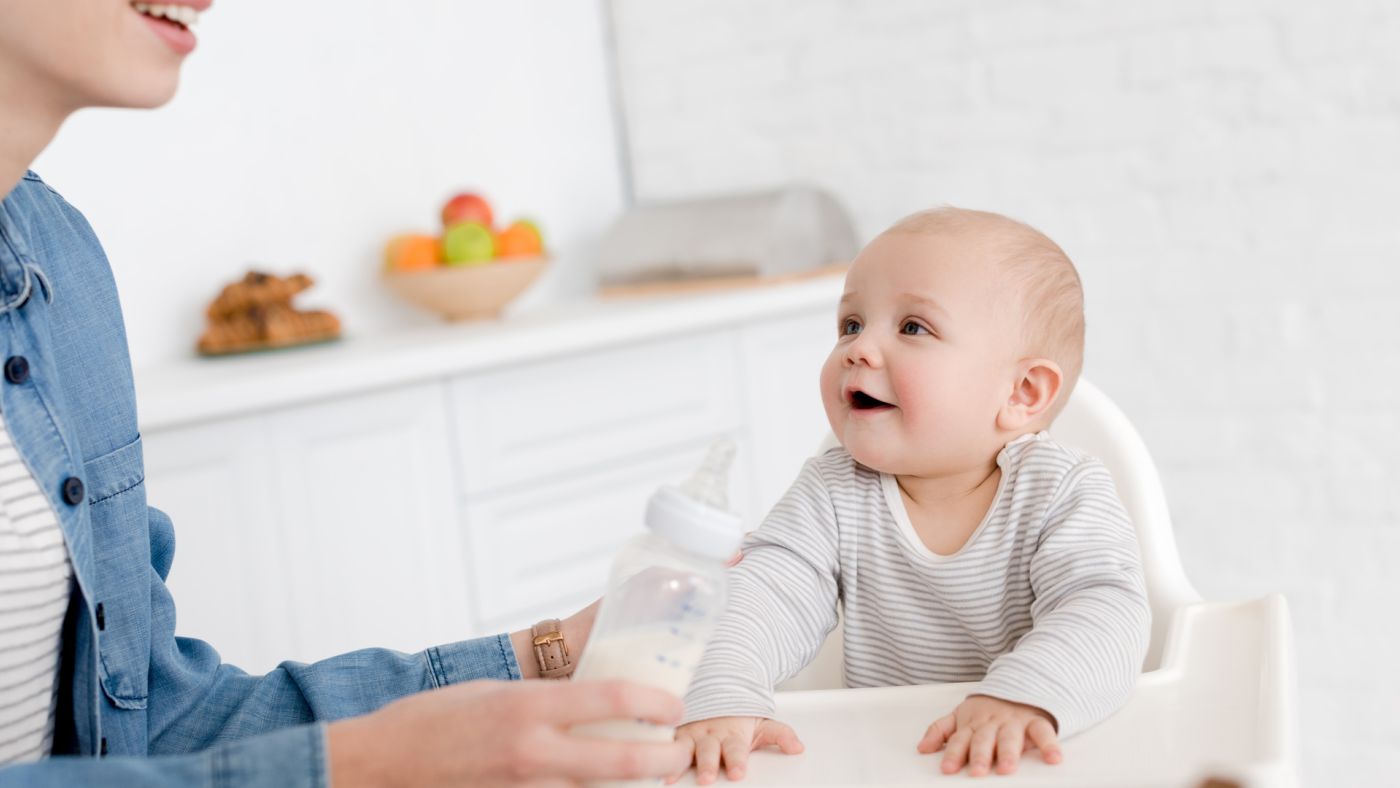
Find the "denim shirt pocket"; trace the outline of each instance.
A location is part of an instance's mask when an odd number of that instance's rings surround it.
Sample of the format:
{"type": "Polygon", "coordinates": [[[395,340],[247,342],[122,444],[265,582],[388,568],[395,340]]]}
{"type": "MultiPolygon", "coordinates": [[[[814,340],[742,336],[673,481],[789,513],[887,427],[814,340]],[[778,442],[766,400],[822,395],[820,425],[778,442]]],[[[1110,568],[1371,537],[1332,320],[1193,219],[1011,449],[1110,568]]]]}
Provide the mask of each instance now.
{"type": "Polygon", "coordinates": [[[99,666],[102,689],[112,704],[121,709],[146,709],[151,647],[151,561],[144,482],[142,443],[140,436],[117,449],[85,463],[84,469],[97,565],[97,580],[88,590],[93,598],[87,601],[98,617],[99,666]]]}

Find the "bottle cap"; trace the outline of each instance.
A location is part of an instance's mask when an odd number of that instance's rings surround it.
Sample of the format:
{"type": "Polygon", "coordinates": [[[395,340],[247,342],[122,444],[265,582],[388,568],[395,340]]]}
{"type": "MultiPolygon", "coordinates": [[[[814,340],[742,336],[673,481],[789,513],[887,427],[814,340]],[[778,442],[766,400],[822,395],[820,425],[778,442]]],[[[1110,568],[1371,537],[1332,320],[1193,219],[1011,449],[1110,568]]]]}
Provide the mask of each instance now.
{"type": "Polygon", "coordinates": [[[739,516],[728,510],[728,477],[735,450],[734,442],[725,438],[713,443],[703,463],[689,479],[679,485],[664,485],[655,492],[648,502],[645,519],[648,527],[657,535],[690,552],[719,560],[729,559],[737,549],[744,534],[739,516]]]}

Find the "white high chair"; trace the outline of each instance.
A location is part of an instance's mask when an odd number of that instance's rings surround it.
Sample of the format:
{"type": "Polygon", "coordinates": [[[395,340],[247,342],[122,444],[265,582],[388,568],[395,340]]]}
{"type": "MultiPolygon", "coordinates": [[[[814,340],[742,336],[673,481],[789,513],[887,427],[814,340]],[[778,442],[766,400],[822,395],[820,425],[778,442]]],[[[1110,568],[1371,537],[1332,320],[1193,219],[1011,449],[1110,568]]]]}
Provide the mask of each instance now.
{"type": "MultiPolygon", "coordinates": [[[[997,786],[1197,786],[1208,776],[1231,779],[1248,788],[1298,785],[1296,688],[1290,618],[1284,598],[1276,594],[1241,603],[1202,601],[1184,574],[1174,542],[1164,493],[1152,460],[1132,424],[1102,391],[1082,379],[1051,431],[1056,440],[1094,455],[1107,465],[1137,530],[1153,616],[1151,644],[1139,683],[1127,705],[1107,720],[1062,744],[1065,756],[1060,766],[1046,766],[1035,752],[1026,754],[1016,775],[985,778],[997,786]]],[[[930,723],[956,706],[974,684],[952,684],[841,690],[841,629],[839,624],[816,659],[777,694],[777,718],[793,726],[807,747],[801,756],[785,756],[769,751],[754,753],[745,781],[752,786],[926,786],[935,781],[969,779],[966,772],[947,777],[938,770],[940,755],[920,756],[914,746],[930,723]]]]}

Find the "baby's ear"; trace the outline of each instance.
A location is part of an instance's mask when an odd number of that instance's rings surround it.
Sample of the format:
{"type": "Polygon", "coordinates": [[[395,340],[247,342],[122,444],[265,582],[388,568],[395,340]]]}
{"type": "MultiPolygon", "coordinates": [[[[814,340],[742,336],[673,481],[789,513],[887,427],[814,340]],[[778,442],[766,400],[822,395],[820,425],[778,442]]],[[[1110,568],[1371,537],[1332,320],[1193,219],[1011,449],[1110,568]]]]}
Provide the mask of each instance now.
{"type": "Polygon", "coordinates": [[[1060,393],[1063,383],[1063,374],[1058,364],[1048,359],[1039,358],[1023,360],[1017,367],[1017,375],[1010,395],[999,411],[997,418],[997,427],[1003,430],[1014,431],[1021,430],[1048,414],[1060,393]]]}

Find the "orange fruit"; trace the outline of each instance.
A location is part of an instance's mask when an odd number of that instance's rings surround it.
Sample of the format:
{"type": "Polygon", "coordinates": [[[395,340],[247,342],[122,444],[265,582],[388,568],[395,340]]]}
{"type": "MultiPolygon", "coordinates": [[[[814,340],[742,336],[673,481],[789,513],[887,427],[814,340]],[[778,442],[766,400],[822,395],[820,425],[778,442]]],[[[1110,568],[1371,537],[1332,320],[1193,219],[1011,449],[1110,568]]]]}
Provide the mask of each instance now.
{"type": "Polygon", "coordinates": [[[386,269],[396,271],[414,271],[431,269],[441,264],[442,256],[440,242],[437,237],[418,233],[408,233],[394,236],[386,245],[384,255],[386,269]]]}
{"type": "Polygon", "coordinates": [[[540,256],[543,252],[542,236],[537,226],[529,220],[517,220],[496,235],[496,253],[499,258],[540,256]]]}

